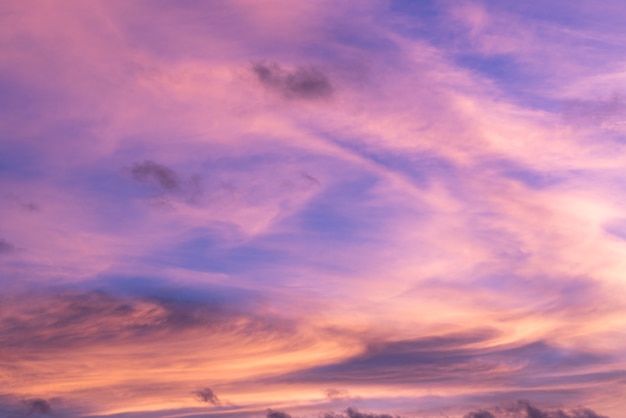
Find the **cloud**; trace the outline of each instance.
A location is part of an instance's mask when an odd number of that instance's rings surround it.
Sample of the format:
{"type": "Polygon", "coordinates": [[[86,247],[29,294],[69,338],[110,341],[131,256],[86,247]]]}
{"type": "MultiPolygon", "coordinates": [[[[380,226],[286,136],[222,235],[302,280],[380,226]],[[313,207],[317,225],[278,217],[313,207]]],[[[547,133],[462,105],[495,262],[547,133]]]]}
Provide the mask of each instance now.
{"type": "Polygon", "coordinates": [[[599,127],[604,129],[617,130],[624,130],[626,126],[626,106],[622,95],[616,93],[606,98],[594,100],[585,99],[571,100],[566,102],[563,114],[565,121],[576,126],[584,126],[599,127]]]}
{"type": "Polygon", "coordinates": [[[324,391],[324,393],[327,399],[332,400],[339,400],[348,399],[350,398],[349,393],[347,390],[336,389],[334,388],[329,388],[324,391]]]}
{"type": "Polygon", "coordinates": [[[464,418],[496,418],[491,412],[487,411],[478,411],[476,412],[471,412],[465,415],[464,418]]]}
{"type": "Polygon", "coordinates": [[[193,392],[196,396],[201,402],[209,403],[215,405],[219,405],[220,401],[214,392],[210,388],[206,387],[205,388],[194,391],[193,392]]]}
{"type": "Polygon", "coordinates": [[[43,399],[37,398],[39,399],[31,399],[24,402],[27,404],[29,410],[28,415],[36,414],[49,414],[52,412],[52,408],[49,402],[43,399]]]}
{"type": "MultiPolygon", "coordinates": [[[[99,413],[162,407],[204,407],[190,391],[201,388],[209,375],[211,387],[247,410],[307,402],[340,405],[338,387],[359,398],[377,395],[363,410],[384,411],[389,399],[468,396],[543,396],[561,402],[580,395],[580,402],[613,396],[612,410],[623,409],[623,342],[614,332],[625,327],[622,305],[625,244],[602,231],[607,219],[624,219],[622,141],[607,144],[605,128],[595,131],[593,144],[578,141],[597,125],[617,131],[626,112],[623,97],[609,95],[623,86],[622,54],[603,54],[605,38],[586,38],[577,25],[589,15],[599,29],[609,16],[618,29],[624,7],[601,11],[592,4],[519,2],[522,6],[499,6],[495,2],[326,0],[313,2],[229,0],[222,2],[106,2],[87,8],[75,1],[58,8],[50,2],[34,0],[35,6],[9,0],[9,12],[1,15],[0,33],[5,40],[0,83],[9,93],[0,125],[8,131],[0,146],[0,188],[34,200],[46,210],[4,210],[0,253],[17,252],[21,259],[1,264],[0,342],[1,386],[20,393],[46,393],[32,385],[64,390],[99,413]],[[93,286],[102,274],[153,278],[156,273],[187,288],[187,293],[129,291],[131,285],[93,286]],[[588,81],[599,71],[616,74],[602,82],[604,96],[566,91],[583,70],[588,81]],[[204,290],[211,283],[227,283],[262,295],[257,303],[204,290]],[[136,198],[153,192],[173,210],[153,211],[136,198]],[[564,121],[559,107],[565,97],[579,98],[564,121]],[[6,289],[26,282],[33,287],[20,294],[6,289]],[[572,21],[560,8],[580,10],[572,21]]],[[[616,53],[623,43],[619,29],[612,40],[616,53]]],[[[626,236],[619,224],[613,234],[626,236]]]]}
{"type": "MultiPolygon", "coordinates": [[[[341,415],[339,416],[343,417],[347,416],[349,418],[393,418],[395,417],[393,415],[387,414],[365,413],[361,412],[354,408],[348,408],[345,413],[345,415],[341,415]]],[[[398,418],[397,415],[395,418],[398,418]]]]}
{"type": "Polygon", "coordinates": [[[14,251],[15,249],[15,247],[13,245],[6,241],[2,239],[0,239],[0,255],[9,253],[14,251]]]}
{"type": "MultiPolygon", "coordinates": [[[[315,367],[277,378],[282,381],[303,381],[335,383],[359,382],[363,384],[394,384],[426,382],[431,383],[453,381],[460,372],[464,372],[478,379],[490,379],[494,377],[490,371],[498,368],[499,361],[495,359],[489,360],[489,355],[495,355],[497,350],[489,350],[475,346],[487,345],[494,336],[494,331],[481,329],[461,334],[454,334],[400,341],[384,341],[376,340],[365,342],[366,347],[363,352],[334,364],[315,367]]],[[[516,357],[524,353],[515,353],[516,357]]]]}
{"type": "MultiPolygon", "coordinates": [[[[610,418],[598,414],[591,409],[580,407],[572,409],[542,408],[532,405],[529,401],[521,400],[509,405],[467,412],[462,418],[610,418]]],[[[401,418],[403,415],[387,413],[367,412],[362,412],[355,407],[350,407],[341,412],[329,412],[319,415],[324,418],[401,418]]],[[[277,412],[269,410],[267,418],[291,418],[291,415],[284,412],[277,412]]],[[[440,410],[439,412],[431,411],[429,417],[434,416],[447,416],[440,410]]]]}
{"type": "Polygon", "coordinates": [[[0,417],[5,418],[28,418],[48,416],[61,418],[64,417],[79,416],[78,410],[65,406],[63,401],[58,398],[45,399],[43,398],[25,398],[14,395],[0,395],[0,417]]]}
{"type": "Polygon", "coordinates": [[[281,94],[285,97],[290,98],[311,100],[322,99],[328,99],[333,95],[334,89],[328,77],[320,70],[315,67],[309,66],[303,66],[297,67],[291,71],[284,69],[276,63],[261,62],[254,65],[252,68],[258,79],[263,85],[281,94]]]}
{"type": "Polygon", "coordinates": [[[266,418],[291,418],[291,415],[288,414],[284,412],[279,411],[275,411],[271,409],[268,409],[266,416],[266,418]]]}
{"type": "Polygon", "coordinates": [[[580,408],[567,410],[559,409],[544,409],[534,406],[529,401],[521,400],[514,405],[505,407],[499,407],[489,410],[483,410],[466,414],[463,418],[609,418],[597,414],[592,410],[585,408],[580,408]]]}
{"type": "Polygon", "coordinates": [[[179,178],[175,171],[165,166],[150,160],[146,160],[140,163],[135,163],[131,169],[131,175],[137,181],[150,184],[150,183],[155,184],[166,191],[175,191],[179,189],[181,185],[179,178]]]}
{"type": "Polygon", "coordinates": [[[191,331],[201,334],[225,335],[231,333],[240,333],[250,335],[272,333],[280,330],[281,325],[250,311],[253,305],[245,306],[243,300],[237,298],[236,290],[220,302],[219,295],[197,291],[196,295],[182,295],[172,288],[161,292],[146,290],[141,294],[131,296],[100,290],[57,289],[49,292],[33,292],[29,294],[3,294],[4,310],[0,311],[0,342],[13,350],[38,351],[55,350],[66,350],[109,343],[115,340],[119,343],[137,341],[149,342],[154,338],[165,335],[185,335],[191,331]],[[235,302],[241,305],[231,307],[235,302]],[[17,303],[26,300],[30,303],[17,303]]]}

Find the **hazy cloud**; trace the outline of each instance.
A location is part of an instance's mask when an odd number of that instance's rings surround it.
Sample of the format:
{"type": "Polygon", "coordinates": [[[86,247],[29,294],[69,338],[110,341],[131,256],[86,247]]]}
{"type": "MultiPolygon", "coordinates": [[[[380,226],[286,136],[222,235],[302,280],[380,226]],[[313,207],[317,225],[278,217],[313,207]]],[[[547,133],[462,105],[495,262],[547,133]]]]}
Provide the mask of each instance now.
{"type": "Polygon", "coordinates": [[[326,397],[330,400],[334,400],[349,399],[349,395],[348,391],[333,388],[329,388],[324,391],[326,397]]]}
{"type": "Polygon", "coordinates": [[[261,83],[267,87],[278,92],[287,98],[308,99],[323,99],[330,98],[333,94],[333,87],[327,76],[320,70],[311,66],[307,67],[301,66],[290,71],[283,68],[275,63],[262,62],[254,65],[252,69],[261,83]]]}
{"type": "Polygon", "coordinates": [[[616,93],[607,98],[595,100],[571,100],[566,103],[563,114],[566,121],[574,125],[586,125],[595,126],[607,129],[626,129],[626,105],[623,96],[616,93]]]}

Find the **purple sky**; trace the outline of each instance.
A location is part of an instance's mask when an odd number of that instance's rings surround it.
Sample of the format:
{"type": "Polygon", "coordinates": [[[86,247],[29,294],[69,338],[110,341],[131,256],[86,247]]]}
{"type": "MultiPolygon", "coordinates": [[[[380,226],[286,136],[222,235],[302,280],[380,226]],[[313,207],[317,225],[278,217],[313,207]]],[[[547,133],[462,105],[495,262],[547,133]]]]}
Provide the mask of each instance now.
{"type": "Polygon", "coordinates": [[[4,0],[0,8],[0,417],[136,417],[513,418],[626,418],[626,8],[622,1],[402,0],[92,0],[4,0]]]}

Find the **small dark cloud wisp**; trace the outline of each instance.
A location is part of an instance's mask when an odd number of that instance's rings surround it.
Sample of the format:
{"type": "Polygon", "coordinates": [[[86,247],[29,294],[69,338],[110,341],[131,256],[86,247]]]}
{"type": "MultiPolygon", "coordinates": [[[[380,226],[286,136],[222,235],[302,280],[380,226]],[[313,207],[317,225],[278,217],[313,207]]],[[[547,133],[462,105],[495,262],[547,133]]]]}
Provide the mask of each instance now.
{"type": "Polygon", "coordinates": [[[345,412],[339,413],[328,413],[324,415],[324,418],[401,418],[399,417],[388,414],[384,414],[368,413],[361,412],[354,408],[348,408],[345,412]]]}
{"type": "Polygon", "coordinates": [[[219,405],[220,401],[216,394],[214,393],[212,389],[206,387],[192,392],[201,402],[208,403],[215,405],[219,405]]]}
{"type": "MultiPolygon", "coordinates": [[[[589,409],[585,408],[580,408],[571,410],[555,409],[543,409],[533,406],[529,401],[521,400],[510,406],[490,408],[470,412],[464,415],[463,418],[611,418],[600,415],[589,409]]],[[[351,407],[341,412],[331,412],[321,415],[322,418],[401,418],[400,416],[383,413],[362,412],[351,407]]],[[[291,418],[291,415],[285,412],[273,411],[269,409],[266,418],[291,418]]]]}
{"type": "Polygon", "coordinates": [[[15,249],[15,247],[11,244],[8,242],[2,239],[0,239],[0,255],[5,254],[7,254],[13,252],[15,249]]]}
{"type": "Polygon", "coordinates": [[[24,402],[27,404],[28,410],[28,415],[45,414],[49,414],[52,412],[52,408],[49,402],[43,399],[38,398],[36,399],[31,399],[24,402]]]}
{"type": "Polygon", "coordinates": [[[180,189],[181,185],[179,178],[175,171],[165,166],[150,160],[146,160],[140,163],[135,163],[131,169],[131,176],[137,181],[144,183],[152,183],[167,191],[174,191],[180,189]]]}
{"type": "Polygon", "coordinates": [[[292,418],[291,415],[288,414],[284,412],[278,411],[274,411],[270,409],[267,412],[266,418],[292,418]]]}
{"type": "Polygon", "coordinates": [[[567,411],[560,409],[542,409],[532,405],[529,401],[521,400],[514,405],[506,407],[500,407],[490,410],[482,410],[466,414],[463,418],[553,418],[610,418],[598,414],[590,409],[582,408],[567,411]]]}
{"type": "Polygon", "coordinates": [[[465,415],[464,418],[495,418],[493,414],[491,412],[482,410],[475,412],[471,412],[465,415]]]}
{"type": "Polygon", "coordinates": [[[327,99],[333,96],[334,90],[332,85],[326,74],[317,68],[309,66],[305,66],[297,67],[291,71],[284,69],[275,63],[261,62],[254,65],[252,71],[256,74],[258,81],[268,88],[277,92],[287,98],[311,100],[320,99],[327,99]]]}

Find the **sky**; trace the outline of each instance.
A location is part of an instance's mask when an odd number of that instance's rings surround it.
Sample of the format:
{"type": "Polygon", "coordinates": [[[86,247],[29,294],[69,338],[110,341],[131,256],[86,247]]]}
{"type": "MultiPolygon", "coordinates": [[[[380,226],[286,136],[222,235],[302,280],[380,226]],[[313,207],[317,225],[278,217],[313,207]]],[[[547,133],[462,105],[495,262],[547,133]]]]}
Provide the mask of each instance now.
{"type": "Polygon", "coordinates": [[[618,0],[315,0],[92,0],[3,0],[0,5],[0,417],[435,418],[626,418],[626,31],[626,7],[618,0]]]}

